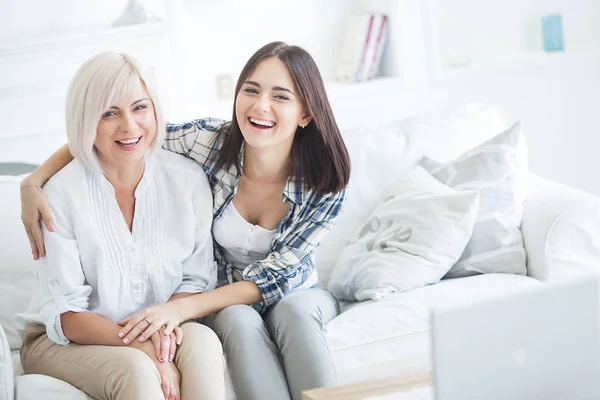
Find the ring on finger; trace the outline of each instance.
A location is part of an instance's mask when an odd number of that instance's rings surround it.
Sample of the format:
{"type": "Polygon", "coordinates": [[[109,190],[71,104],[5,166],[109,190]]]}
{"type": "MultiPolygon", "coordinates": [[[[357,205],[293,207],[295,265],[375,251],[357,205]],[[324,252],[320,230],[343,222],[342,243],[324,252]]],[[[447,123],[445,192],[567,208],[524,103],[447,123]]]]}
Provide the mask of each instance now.
{"type": "Polygon", "coordinates": [[[29,235],[33,234],[32,233],[32,231],[30,230],[26,230],[26,234],[29,235]]]}
{"type": "Polygon", "coordinates": [[[145,317],[143,321],[147,322],[148,326],[149,325],[153,324],[146,318],[145,317]]]}

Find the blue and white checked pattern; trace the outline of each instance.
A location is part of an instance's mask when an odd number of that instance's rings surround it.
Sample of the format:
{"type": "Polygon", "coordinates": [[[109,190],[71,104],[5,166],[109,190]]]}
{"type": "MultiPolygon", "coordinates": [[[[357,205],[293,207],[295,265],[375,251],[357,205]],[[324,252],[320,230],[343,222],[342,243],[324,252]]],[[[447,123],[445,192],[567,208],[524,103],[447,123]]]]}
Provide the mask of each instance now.
{"type": "MultiPolygon", "coordinates": [[[[277,302],[288,292],[298,287],[315,273],[314,252],[322,239],[331,230],[345,200],[345,190],[333,194],[323,195],[304,190],[303,184],[290,179],[284,189],[282,200],[290,206],[289,211],[278,226],[266,258],[249,265],[242,274],[236,273],[232,265],[225,261],[222,248],[215,242],[215,259],[218,264],[219,286],[242,280],[249,280],[256,283],[264,299],[257,308],[261,313],[277,302]]],[[[213,193],[213,221],[219,217],[225,208],[232,200],[239,182],[239,175],[234,165],[228,171],[216,165],[218,153],[224,141],[226,133],[219,135],[215,133],[225,121],[211,118],[204,118],[181,124],[167,124],[167,132],[163,148],[181,154],[193,159],[201,165],[207,174],[213,193]]],[[[242,164],[244,155],[241,151],[240,160],[242,164]]]]}

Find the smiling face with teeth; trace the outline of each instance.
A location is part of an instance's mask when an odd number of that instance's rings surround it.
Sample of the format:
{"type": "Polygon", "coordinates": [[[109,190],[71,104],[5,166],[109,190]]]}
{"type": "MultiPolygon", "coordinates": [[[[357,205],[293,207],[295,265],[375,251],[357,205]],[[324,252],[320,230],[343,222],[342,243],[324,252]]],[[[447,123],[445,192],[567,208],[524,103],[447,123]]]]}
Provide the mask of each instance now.
{"type": "Polygon", "coordinates": [[[124,91],[122,96],[103,113],[97,127],[96,138],[94,144],[98,157],[102,164],[106,166],[115,165],[128,165],[144,162],[144,158],[156,134],[157,126],[153,104],[142,80],[134,80],[128,89],[124,91]]]}
{"type": "Polygon", "coordinates": [[[304,106],[298,95],[294,81],[286,65],[278,57],[270,57],[260,62],[254,71],[243,84],[236,98],[235,110],[237,121],[245,141],[249,146],[257,148],[273,147],[290,148],[299,125],[307,125],[311,118],[305,115],[304,106]]]}

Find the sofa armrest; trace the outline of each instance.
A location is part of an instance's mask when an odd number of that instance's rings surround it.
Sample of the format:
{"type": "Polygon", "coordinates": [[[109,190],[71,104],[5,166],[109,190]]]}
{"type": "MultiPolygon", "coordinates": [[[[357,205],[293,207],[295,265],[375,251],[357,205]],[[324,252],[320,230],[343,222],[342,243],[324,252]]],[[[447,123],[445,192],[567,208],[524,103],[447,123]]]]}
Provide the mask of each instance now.
{"type": "Polygon", "coordinates": [[[14,400],[14,374],[11,354],[6,333],[0,324],[0,400],[14,400]]]}
{"type": "Polygon", "coordinates": [[[528,196],[524,203],[522,230],[527,257],[528,276],[544,281],[566,274],[585,272],[595,272],[594,267],[600,267],[600,243],[593,243],[597,234],[600,235],[600,197],[559,183],[530,174],[528,181],[528,196]]]}

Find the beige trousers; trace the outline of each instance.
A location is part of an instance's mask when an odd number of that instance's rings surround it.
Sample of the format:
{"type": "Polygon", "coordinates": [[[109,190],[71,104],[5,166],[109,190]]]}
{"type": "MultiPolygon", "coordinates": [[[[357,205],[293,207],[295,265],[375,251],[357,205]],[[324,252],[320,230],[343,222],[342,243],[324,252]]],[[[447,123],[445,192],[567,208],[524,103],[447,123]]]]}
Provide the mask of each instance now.
{"type": "MultiPolygon", "coordinates": [[[[153,361],[143,352],[135,348],[111,346],[70,344],[65,346],[56,344],[47,337],[44,326],[28,328],[21,350],[21,360],[25,373],[47,375],[67,382],[99,400],[164,400],[159,373],[153,361]]],[[[194,322],[187,322],[181,326],[184,333],[184,341],[178,349],[174,360],[181,374],[181,400],[203,399],[216,400],[225,399],[224,360],[221,342],[213,331],[204,325],[194,322]]]]}

